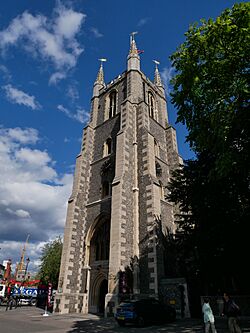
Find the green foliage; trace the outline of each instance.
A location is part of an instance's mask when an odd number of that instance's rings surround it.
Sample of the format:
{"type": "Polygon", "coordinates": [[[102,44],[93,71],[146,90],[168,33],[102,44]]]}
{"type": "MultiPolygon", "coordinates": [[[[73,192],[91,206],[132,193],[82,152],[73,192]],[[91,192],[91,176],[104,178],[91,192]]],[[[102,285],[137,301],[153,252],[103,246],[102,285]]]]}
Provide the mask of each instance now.
{"type": "Polygon", "coordinates": [[[250,3],[237,4],[231,9],[227,9],[215,21],[209,20],[202,20],[200,26],[196,24],[191,26],[186,34],[186,40],[171,57],[177,73],[172,82],[173,86],[172,101],[178,110],[178,121],[186,124],[189,132],[187,139],[193,149],[197,152],[202,152],[207,149],[216,156],[215,167],[223,174],[232,168],[236,169],[240,163],[245,162],[243,156],[249,151],[249,133],[250,129],[248,104],[249,100],[249,70],[250,36],[249,26],[250,18],[250,3]]]}
{"type": "Polygon", "coordinates": [[[39,276],[41,280],[45,283],[51,282],[53,286],[53,288],[57,288],[60,269],[60,266],[62,250],[63,243],[60,237],[59,237],[52,241],[45,244],[42,250],[41,263],[39,272],[39,276]]]}
{"type": "Polygon", "coordinates": [[[183,238],[181,245],[185,247],[184,256],[192,258],[198,266],[200,273],[208,281],[226,277],[240,281],[238,285],[246,278],[245,269],[241,261],[242,255],[247,249],[247,235],[249,231],[249,214],[250,144],[249,90],[250,20],[250,3],[239,3],[226,10],[215,20],[202,20],[200,24],[192,25],[186,34],[186,40],[171,57],[176,70],[176,75],[172,81],[173,85],[172,100],[178,111],[177,121],[187,125],[188,131],[187,140],[196,153],[196,160],[186,162],[184,166],[175,172],[171,182],[169,199],[180,206],[181,212],[176,218],[183,238]],[[212,265],[217,272],[216,277],[211,270],[212,265]],[[237,241],[237,245],[231,246],[237,241]]]}

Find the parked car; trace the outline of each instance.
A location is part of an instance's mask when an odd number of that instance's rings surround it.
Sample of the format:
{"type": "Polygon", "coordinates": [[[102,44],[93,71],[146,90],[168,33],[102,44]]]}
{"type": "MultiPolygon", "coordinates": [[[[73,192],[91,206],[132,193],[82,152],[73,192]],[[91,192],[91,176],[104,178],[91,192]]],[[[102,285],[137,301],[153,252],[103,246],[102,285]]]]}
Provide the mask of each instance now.
{"type": "Polygon", "coordinates": [[[117,322],[120,326],[124,326],[127,323],[132,323],[140,327],[144,326],[146,324],[152,323],[159,324],[157,323],[171,322],[175,321],[176,317],[176,313],[175,309],[170,306],[165,305],[160,303],[157,299],[144,299],[143,300],[131,301],[127,301],[123,302],[119,305],[115,314],[115,318],[117,322]]]}

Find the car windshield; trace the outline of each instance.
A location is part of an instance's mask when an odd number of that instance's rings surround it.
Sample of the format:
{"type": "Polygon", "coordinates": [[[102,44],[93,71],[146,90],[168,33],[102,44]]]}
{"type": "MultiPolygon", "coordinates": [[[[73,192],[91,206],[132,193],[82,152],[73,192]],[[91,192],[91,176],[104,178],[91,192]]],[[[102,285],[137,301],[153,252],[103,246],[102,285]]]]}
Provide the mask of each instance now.
{"type": "Polygon", "coordinates": [[[134,304],[133,303],[129,303],[128,301],[128,303],[124,302],[119,305],[120,308],[133,309],[134,308],[134,304]]]}

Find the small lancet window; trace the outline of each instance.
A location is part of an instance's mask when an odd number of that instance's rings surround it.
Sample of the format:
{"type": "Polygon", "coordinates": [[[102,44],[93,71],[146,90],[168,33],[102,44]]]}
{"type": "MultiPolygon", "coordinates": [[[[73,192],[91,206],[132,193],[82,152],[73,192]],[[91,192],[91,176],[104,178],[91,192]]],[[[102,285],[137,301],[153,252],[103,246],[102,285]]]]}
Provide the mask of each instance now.
{"type": "Polygon", "coordinates": [[[105,141],[103,148],[103,157],[110,155],[112,151],[112,140],[113,139],[109,138],[105,141]]]}
{"type": "Polygon", "coordinates": [[[116,107],[117,93],[116,91],[112,91],[109,96],[109,111],[108,116],[109,114],[108,118],[111,118],[115,116],[116,112],[116,107]]]}
{"type": "Polygon", "coordinates": [[[160,148],[159,150],[159,145],[156,139],[154,139],[154,152],[156,157],[159,157],[160,153],[159,155],[160,148]]]}
{"type": "Polygon", "coordinates": [[[155,103],[153,95],[150,91],[148,94],[148,98],[149,112],[149,116],[153,118],[154,118],[155,103]]]}

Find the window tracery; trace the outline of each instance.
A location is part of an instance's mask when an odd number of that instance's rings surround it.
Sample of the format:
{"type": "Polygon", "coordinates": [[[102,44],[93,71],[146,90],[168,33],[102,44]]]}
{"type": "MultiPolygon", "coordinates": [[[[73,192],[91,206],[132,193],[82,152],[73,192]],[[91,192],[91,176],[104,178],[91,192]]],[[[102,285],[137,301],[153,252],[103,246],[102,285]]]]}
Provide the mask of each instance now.
{"type": "Polygon", "coordinates": [[[94,244],[95,251],[95,259],[96,261],[103,260],[107,260],[109,259],[109,255],[110,235],[110,222],[109,220],[105,220],[96,230],[92,240],[92,244],[94,244]]]}

